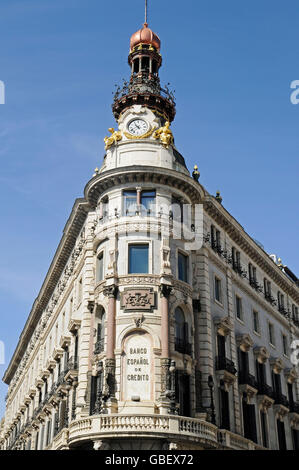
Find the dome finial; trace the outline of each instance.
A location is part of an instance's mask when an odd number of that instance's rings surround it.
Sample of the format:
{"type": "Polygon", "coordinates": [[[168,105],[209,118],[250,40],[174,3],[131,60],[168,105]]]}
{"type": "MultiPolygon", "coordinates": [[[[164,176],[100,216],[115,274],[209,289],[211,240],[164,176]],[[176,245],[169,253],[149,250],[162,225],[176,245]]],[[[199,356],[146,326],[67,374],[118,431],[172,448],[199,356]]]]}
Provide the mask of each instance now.
{"type": "Polygon", "coordinates": [[[148,0],[145,0],[145,19],[144,26],[147,27],[148,25],[148,0]]]}

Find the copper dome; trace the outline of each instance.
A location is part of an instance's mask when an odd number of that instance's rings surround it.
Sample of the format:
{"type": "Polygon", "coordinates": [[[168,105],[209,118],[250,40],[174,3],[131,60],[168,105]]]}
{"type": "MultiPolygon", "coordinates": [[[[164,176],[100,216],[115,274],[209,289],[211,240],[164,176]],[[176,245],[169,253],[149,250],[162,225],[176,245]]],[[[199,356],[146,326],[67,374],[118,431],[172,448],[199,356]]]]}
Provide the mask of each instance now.
{"type": "Polygon", "coordinates": [[[131,50],[136,46],[140,44],[149,44],[156,48],[159,52],[160,50],[161,42],[158,36],[149,28],[147,23],[144,23],[143,28],[139,30],[131,36],[130,44],[130,48],[131,50]]]}

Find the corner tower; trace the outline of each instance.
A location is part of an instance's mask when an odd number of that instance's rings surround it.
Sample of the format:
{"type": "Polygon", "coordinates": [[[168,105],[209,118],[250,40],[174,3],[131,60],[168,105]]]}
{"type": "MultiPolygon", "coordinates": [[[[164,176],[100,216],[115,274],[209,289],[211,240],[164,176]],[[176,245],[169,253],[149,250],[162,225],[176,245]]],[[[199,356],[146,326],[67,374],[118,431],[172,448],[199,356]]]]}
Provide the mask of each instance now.
{"type": "Polygon", "coordinates": [[[104,138],[106,154],[100,173],[114,168],[138,165],[161,167],[177,170],[189,175],[184,159],[176,149],[173,134],[170,127],[175,115],[175,98],[173,92],[169,89],[168,85],[162,88],[160,83],[159,72],[162,62],[160,38],[149,27],[146,21],[142,28],[132,35],[130,41],[130,51],[128,60],[131,70],[131,75],[129,81],[124,81],[122,85],[117,87],[114,97],[112,108],[114,116],[118,124],[118,129],[109,128],[110,135],[104,138]]]}

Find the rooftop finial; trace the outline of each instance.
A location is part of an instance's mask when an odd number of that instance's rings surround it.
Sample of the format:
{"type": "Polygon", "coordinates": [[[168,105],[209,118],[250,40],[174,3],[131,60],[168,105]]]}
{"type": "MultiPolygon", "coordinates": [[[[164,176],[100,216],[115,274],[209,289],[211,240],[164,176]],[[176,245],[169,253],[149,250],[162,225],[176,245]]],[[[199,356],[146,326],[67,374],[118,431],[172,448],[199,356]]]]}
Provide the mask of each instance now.
{"type": "Polygon", "coordinates": [[[148,0],[145,0],[145,21],[144,26],[148,26],[148,0]]]}

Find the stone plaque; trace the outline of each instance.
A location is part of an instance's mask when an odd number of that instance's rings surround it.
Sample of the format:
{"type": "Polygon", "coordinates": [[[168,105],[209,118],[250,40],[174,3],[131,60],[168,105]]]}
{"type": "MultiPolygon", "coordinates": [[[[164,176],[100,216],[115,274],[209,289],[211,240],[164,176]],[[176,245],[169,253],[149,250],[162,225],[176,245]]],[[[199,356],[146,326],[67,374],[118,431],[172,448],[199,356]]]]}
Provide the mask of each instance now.
{"type": "Polygon", "coordinates": [[[121,294],[121,307],[125,310],[132,310],[136,311],[145,310],[152,310],[155,306],[155,293],[150,289],[144,289],[131,289],[127,290],[121,294]]]}
{"type": "Polygon", "coordinates": [[[151,400],[151,344],[148,334],[134,334],[127,339],[125,345],[125,353],[123,358],[124,384],[124,400],[130,400],[133,398],[140,397],[140,401],[151,400]]]}

